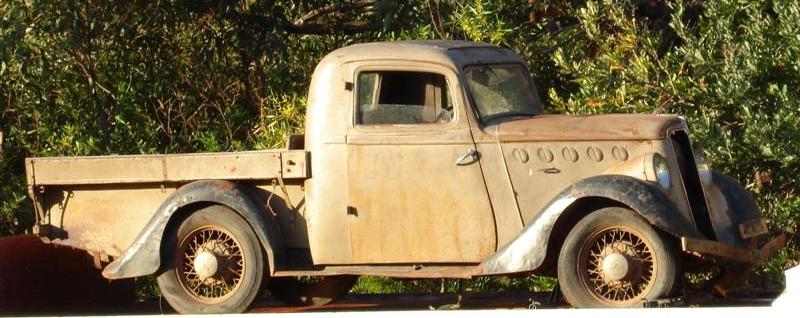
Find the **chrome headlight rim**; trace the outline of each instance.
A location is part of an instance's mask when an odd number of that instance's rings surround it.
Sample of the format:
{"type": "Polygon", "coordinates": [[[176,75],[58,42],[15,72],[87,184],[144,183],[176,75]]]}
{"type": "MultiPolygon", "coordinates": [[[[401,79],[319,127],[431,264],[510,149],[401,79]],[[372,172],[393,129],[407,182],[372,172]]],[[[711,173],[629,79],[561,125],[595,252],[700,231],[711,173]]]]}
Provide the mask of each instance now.
{"type": "Polygon", "coordinates": [[[693,150],[693,154],[695,162],[699,177],[703,185],[708,186],[712,185],[713,181],[710,165],[708,164],[707,159],[704,152],[702,148],[693,150]]]}
{"type": "Polygon", "coordinates": [[[670,191],[672,186],[672,182],[669,167],[665,157],[661,155],[656,153],[653,157],[652,165],[653,169],[653,173],[655,177],[655,182],[660,188],[666,192],[670,191]]]}

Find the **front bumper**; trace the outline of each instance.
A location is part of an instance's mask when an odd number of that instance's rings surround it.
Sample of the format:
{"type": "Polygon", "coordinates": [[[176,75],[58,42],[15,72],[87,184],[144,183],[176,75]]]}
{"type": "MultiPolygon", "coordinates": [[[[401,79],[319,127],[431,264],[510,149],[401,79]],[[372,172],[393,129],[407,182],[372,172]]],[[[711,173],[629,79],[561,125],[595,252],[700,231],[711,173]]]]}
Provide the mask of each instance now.
{"type": "Polygon", "coordinates": [[[682,237],[681,242],[683,251],[702,258],[706,259],[710,258],[719,263],[749,264],[756,265],[761,263],[773,255],[786,244],[786,238],[785,233],[781,233],[761,247],[742,248],[733,245],[711,240],[682,237]]]}
{"type": "Polygon", "coordinates": [[[754,268],[777,253],[780,249],[786,245],[786,234],[782,232],[763,245],[758,246],[759,238],[767,234],[766,222],[761,219],[743,223],[739,227],[739,235],[748,242],[750,246],[744,247],[717,241],[685,237],[681,237],[681,245],[683,251],[701,258],[722,265],[722,273],[711,282],[710,289],[719,296],[725,297],[728,289],[740,285],[749,278],[754,268]]]}

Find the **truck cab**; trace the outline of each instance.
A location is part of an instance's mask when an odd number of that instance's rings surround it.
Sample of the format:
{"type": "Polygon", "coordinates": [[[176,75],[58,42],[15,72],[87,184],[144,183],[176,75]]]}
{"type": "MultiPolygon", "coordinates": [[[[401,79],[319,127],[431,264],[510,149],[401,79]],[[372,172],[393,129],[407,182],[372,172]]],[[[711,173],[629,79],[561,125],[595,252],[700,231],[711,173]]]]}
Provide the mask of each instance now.
{"type": "MultiPolygon", "coordinates": [[[[461,68],[471,63],[503,63],[514,67],[524,80],[520,83],[532,93],[534,89],[520,60],[512,52],[456,42],[411,43],[401,45],[371,44],[358,45],[334,51],[319,64],[310,88],[306,136],[306,145],[312,153],[312,168],[327,172],[323,178],[306,180],[311,221],[335,226],[325,226],[320,230],[338,232],[313,237],[310,246],[316,263],[477,263],[497,249],[497,231],[482,166],[486,158],[480,159],[473,133],[481,131],[463,85],[461,68]]],[[[523,107],[539,108],[538,100],[530,98],[523,107]]],[[[518,230],[521,225],[518,214],[515,221],[518,230]]]]}
{"type": "Polygon", "coordinates": [[[358,275],[422,278],[457,278],[528,273],[558,277],[566,299],[577,307],[623,307],[673,295],[686,270],[722,263],[725,271],[712,285],[719,294],[744,280],[751,269],[785,243],[782,235],[768,241],[766,224],[749,193],[734,180],[714,171],[693,151],[687,122],[679,116],[621,114],[586,116],[546,114],[524,61],[511,50],[487,44],[457,41],[405,41],[353,45],[330,52],[317,66],[310,84],[304,135],[290,137],[288,149],[240,153],[64,158],[32,158],[27,161],[30,191],[37,210],[37,233],[49,241],[83,248],[99,258],[107,278],[118,279],[156,274],[167,301],[181,312],[235,312],[245,310],[263,287],[289,303],[320,305],[349,290],[358,275]]]}

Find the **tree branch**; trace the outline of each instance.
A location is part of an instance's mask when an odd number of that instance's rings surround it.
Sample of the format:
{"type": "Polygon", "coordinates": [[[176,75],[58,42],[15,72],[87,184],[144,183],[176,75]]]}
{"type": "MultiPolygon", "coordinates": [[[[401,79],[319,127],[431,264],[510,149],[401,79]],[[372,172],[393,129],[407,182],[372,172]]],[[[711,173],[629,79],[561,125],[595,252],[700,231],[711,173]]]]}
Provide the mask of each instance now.
{"type": "Polygon", "coordinates": [[[332,34],[336,33],[353,34],[368,31],[375,29],[376,25],[369,21],[350,21],[342,22],[334,20],[334,21],[319,23],[308,23],[321,17],[331,15],[340,17],[348,15],[352,16],[355,11],[361,10],[365,10],[374,6],[375,0],[362,0],[349,2],[333,4],[312,10],[294,21],[294,22],[284,26],[284,30],[291,33],[308,34],[332,34]]]}
{"type": "Polygon", "coordinates": [[[309,11],[293,22],[286,17],[246,13],[235,11],[220,13],[212,6],[194,6],[189,9],[200,14],[208,12],[247,28],[257,28],[263,30],[279,29],[289,33],[322,35],[327,34],[355,34],[373,30],[379,27],[374,21],[347,20],[342,17],[351,17],[361,13],[371,13],[368,9],[374,6],[376,0],[353,0],[329,5],[309,11]],[[329,21],[311,23],[310,21],[318,20],[326,16],[333,16],[337,18],[329,21]]]}
{"type": "Polygon", "coordinates": [[[366,21],[351,21],[353,22],[337,23],[315,23],[293,24],[285,26],[285,31],[290,33],[324,35],[325,34],[355,34],[372,30],[375,28],[374,24],[366,21]]]}
{"type": "Polygon", "coordinates": [[[357,1],[342,3],[331,4],[317,9],[312,10],[307,13],[294,21],[293,25],[300,25],[304,24],[309,21],[319,17],[325,15],[332,13],[341,13],[347,10],[351,10],[360,9],[373,6],[375,2],[374,0],[365,0],[361,1],[357,1]]]}

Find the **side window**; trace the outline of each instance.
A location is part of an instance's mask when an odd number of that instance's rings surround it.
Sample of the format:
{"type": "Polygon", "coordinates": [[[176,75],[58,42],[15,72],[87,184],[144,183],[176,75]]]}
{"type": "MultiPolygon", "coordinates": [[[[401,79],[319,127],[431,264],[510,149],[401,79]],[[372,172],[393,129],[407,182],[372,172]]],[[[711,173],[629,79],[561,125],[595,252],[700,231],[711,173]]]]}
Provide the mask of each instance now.
{"type": "Polygon", "coordinates": [[[447,123],[453,120],[454,116],[453,107],[444,75],[432,73],[403,71],[367,71],[359,73],[357,81],[357,118],[356,123],[362,125],[447,123]]]}

